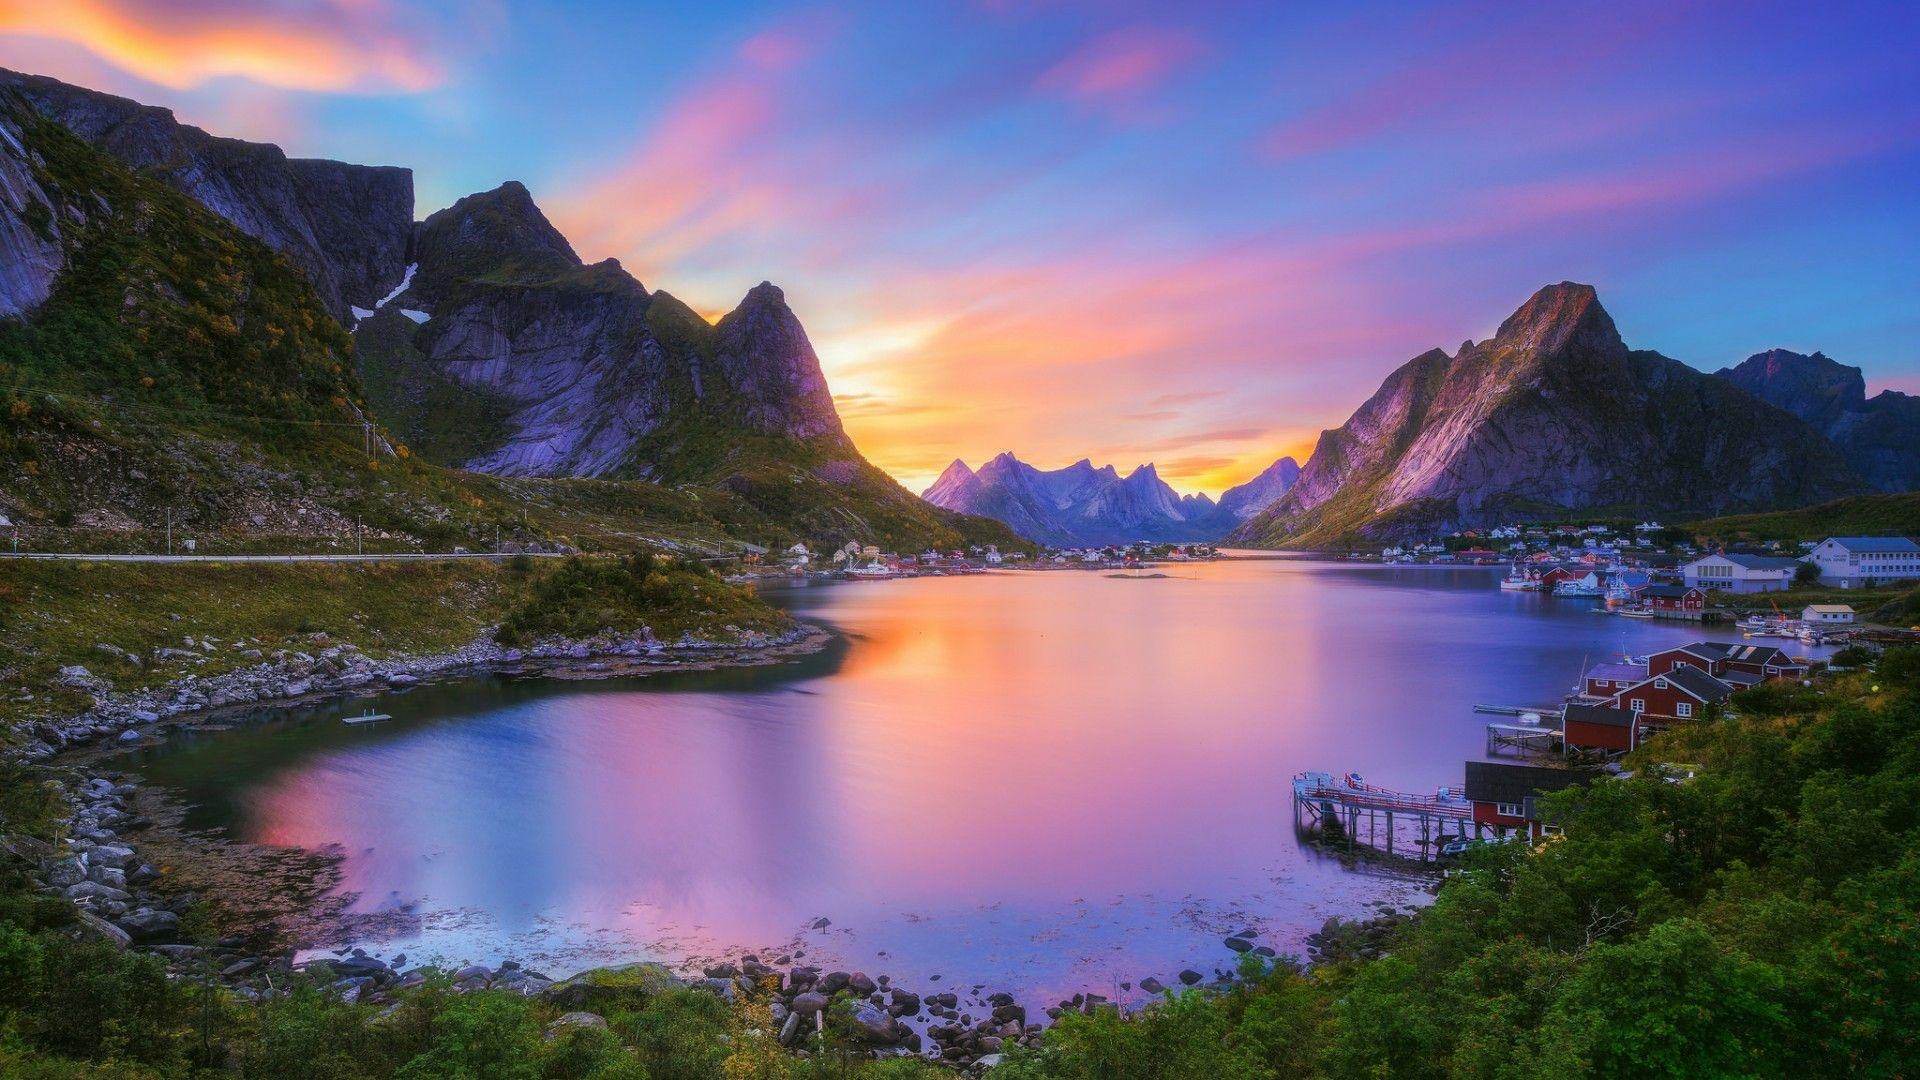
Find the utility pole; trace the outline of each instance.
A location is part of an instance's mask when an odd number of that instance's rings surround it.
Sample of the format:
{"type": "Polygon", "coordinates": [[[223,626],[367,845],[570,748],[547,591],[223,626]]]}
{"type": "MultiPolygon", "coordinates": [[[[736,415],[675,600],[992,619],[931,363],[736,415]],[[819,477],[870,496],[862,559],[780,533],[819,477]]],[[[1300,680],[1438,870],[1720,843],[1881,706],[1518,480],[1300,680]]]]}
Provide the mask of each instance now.
{"type": "Polygon", "coordinates": [[[363,547],[360,515],[356,514],[355,525],[356,555],[363,555],[363,547]]]}
{"type": "Polygon", "coordinates": [[[171,510],[170,506],[166,508],[165,543],[166,554],[170,556],[172,554],[171,531],[171,510]]]}

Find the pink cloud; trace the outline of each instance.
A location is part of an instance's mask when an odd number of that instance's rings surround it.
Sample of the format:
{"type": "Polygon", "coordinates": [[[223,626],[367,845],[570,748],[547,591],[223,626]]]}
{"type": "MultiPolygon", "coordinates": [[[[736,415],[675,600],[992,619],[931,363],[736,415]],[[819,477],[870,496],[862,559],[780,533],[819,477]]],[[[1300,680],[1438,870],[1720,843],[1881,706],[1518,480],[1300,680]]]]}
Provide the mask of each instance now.
{"type": "Polygon", "coordinates": [[[1099,104],[1133,100],[1154,88],[1202,54],[1201,40],[1189,32],[1139,26],[1110,31],[1087,42],[1039,75],[1035,85],[1039,90],[1087,104],[1099,104]]]}

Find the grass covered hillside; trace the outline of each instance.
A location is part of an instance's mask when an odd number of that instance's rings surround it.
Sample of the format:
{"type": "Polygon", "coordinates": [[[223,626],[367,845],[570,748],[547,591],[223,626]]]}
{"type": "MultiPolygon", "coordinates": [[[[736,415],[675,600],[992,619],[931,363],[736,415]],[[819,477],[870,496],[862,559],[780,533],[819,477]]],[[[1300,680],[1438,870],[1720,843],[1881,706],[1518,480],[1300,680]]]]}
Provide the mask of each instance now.
{"type": "Polygon", "coordinates": [[[308,648],[315,639],[350,643],[373,658],[444,653],[474,642],[496,626],[503,645],[528,645],[545,639],[589,637],[605,630],[631,634],[644,626],[669,643],[687,633],[708,640],[731,640],[741,631],[780,632],[792,627],[791,620],[744,589],[723,582],[696,563],[679,563],[643,555],[404,563],[172,564],[0,561],[0,722],[73,716],[92,706],[91,696],[59,678],[60,668],[80,664],[123,691],[158,687],[190,675],[207,677],[257,664],[278,650],[308,648]]]}
{"type": "Polygon", "coordinates": [[[1852,497],[1794,510],[1713,518],[1689,523],[1682,528],[1699,537],[1722,541],[1817,540],[1836,535],[1881,535],[1920,536],[1920,492],[1852,497]]]}

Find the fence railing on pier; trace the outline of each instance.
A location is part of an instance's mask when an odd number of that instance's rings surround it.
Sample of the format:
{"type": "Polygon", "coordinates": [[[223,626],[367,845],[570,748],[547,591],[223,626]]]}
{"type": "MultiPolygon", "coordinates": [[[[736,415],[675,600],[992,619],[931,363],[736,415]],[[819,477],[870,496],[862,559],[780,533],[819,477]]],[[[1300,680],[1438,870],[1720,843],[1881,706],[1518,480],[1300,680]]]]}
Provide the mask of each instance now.
{"type": "Polygon", "coordinates": [[[1368,784],[1352,773],[1337,777],[1329,773],[1303,772],[1293,777],[1293,802],[1297,827],[1304,832],[1318,831],[1324,839],[1343,838],[1349,848],[1365,845],[1395,855],[1396,842],[1404,839],[1421,859],[1434,857],[1446,841],[1466,837],[1470,825],[1474,836],[1479,836],[1483,827],[1473,821],[1473,805],[1458,788],[1442,787],[1432,794],[1409,793],[1368,784]]]}

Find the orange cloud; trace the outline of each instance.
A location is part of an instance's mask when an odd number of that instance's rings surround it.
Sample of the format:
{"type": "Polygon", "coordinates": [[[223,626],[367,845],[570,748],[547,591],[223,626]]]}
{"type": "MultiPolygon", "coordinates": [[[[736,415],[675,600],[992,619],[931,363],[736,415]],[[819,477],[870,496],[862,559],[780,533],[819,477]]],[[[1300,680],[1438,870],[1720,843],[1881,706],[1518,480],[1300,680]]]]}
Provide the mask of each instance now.
{"type": "Polygon", "coordinates": [[[383,0],[311,0],[303,5],[272,5],[216,0],[164,0],[158,3],[134,3],[129,0],[62,0],[56,4],[31,0],[0,0],[0,33],[68,42],[137,77],[174,89],[188,89],[218,78],[236,77],[286,89],[333,92],[422,91],[443,82],[444,71],[383,0]]]}

